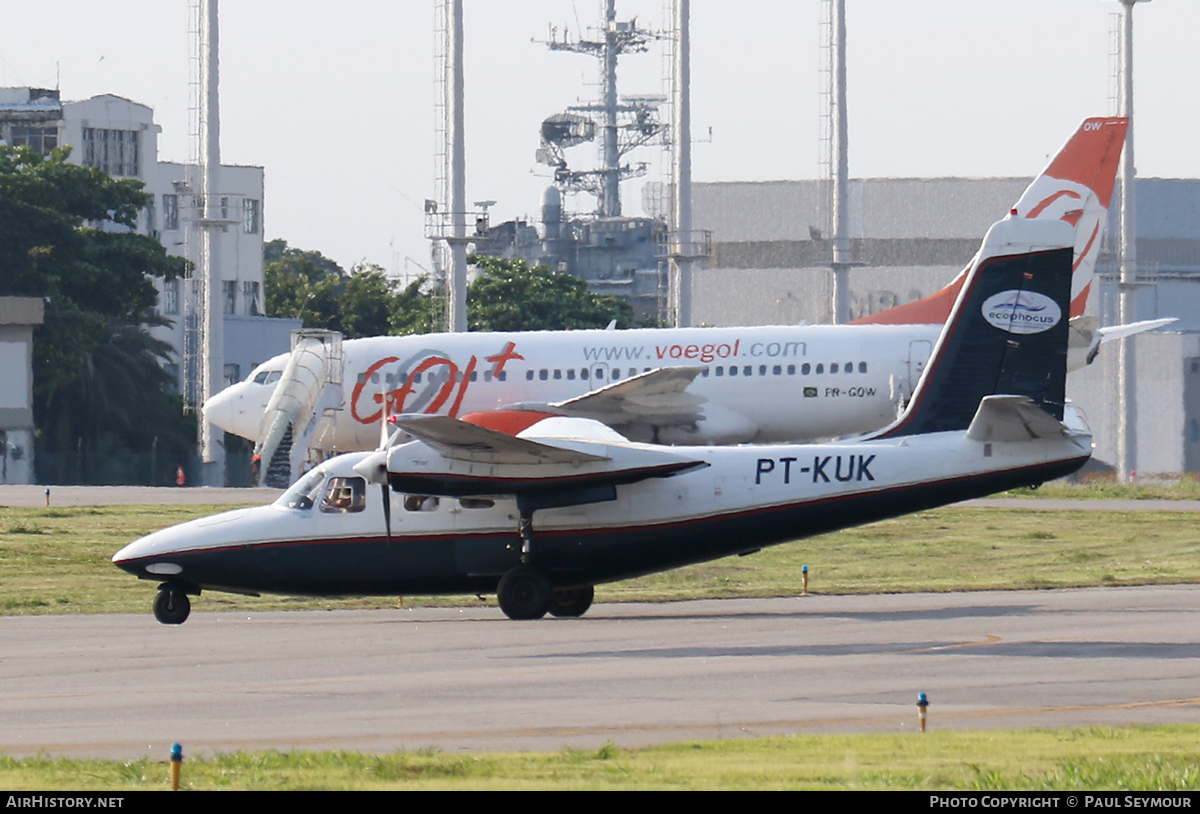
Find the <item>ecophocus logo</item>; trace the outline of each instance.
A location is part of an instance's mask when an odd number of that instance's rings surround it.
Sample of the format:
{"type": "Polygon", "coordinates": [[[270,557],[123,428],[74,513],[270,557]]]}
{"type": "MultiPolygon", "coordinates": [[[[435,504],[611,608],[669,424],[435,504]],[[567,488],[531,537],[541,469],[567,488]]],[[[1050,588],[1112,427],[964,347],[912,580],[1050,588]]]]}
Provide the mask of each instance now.
{"type": "Polygon", "coordinates": [[[1053,299],[1037,292],[1029,291],[1007,290],[989,297],[982,306],[982,314],[987,322],[997,328],[1015,334],[1025,335],[1043,332],[1055,326],[1061,319],[1061,309],[1053,299]]]}

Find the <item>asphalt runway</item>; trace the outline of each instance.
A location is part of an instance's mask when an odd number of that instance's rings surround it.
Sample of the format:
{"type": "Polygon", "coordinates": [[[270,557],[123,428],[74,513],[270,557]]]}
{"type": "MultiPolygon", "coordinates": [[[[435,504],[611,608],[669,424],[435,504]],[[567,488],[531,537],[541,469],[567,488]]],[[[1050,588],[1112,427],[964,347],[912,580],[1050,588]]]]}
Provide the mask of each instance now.
{"type": "Polygon", "coordinates": [[[620,746],[802,732],[914,732],[918,691],[930,696],[930,729],[1200,722],[1200,585],[1056,591],[787,598],[596,606],[582,619],[509,622],[496,608],[318,612],[206,613],[198,610],[180,627],[163,626],[143,615],[0,617],[0,753],[166,758],[171,742],[180,741],[188,754],[245,749],[349,749],[376,752],[433,747],[448,751],[595,749],[610,740],[620,746]]]}

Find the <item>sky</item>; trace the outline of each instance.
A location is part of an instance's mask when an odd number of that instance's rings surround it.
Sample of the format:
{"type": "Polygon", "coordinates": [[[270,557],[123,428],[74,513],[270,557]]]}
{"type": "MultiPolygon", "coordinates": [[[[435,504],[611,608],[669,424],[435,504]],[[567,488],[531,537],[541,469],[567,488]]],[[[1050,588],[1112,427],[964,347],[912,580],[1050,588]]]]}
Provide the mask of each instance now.
{"type": "MultiPolygon", "coordinates": [[[[400,274],[418,274],[430,265],[421,203],[434,195],[434,0],[343,0],[335,5],[307,0],[225,0],[220,7],[221,146],[223,163],[265,167],[264,235],[324,253],[348,268],[363,260],[400,274]]],[[[1111,26],[1120,3],[1106,0],[847,0],[850,172],[853,177],[1033,176],[1087,116],[1115,114],[1111,26]]],[[[693,179],[698,182],[814,178],[820,173],[820,0],[692,0],[693,179]]],[[[551,25],[576,37],[600,20],[600,0],[465,0],[467,201],[494,200],[493,221],[536,216],[549,172],[534,160],[541,120],[598,94],[598,63],[589,57],[546,49],[551,25]]],[[[4,4],[0,31],[0,86],[59,87],[64,101],[110,92],[151,106],[160,127],[159,160],[188,161],[189,40],[187,0],[43,0],[4,4]]],[[[1200,177],[1200,52],[1192,41],[1200,26],[1200,1],[1152,0],[1135,7],[1136,161],[1140,176],[1200,177]]],[[[618,79],[622,94],[665,94],[663,56],[658,48],[623,58],[618,79]]],[[[667,28],[668,0],[617,0],[617,17],[657,31],[667,28]]],[[[664,180],[658,150],[646,149],[629,157],[651,163],[651,173],[622,186],[624,214],[641,215],[642,184],[664,180]]],[[[574,167],[594,163],[597,151],[585,144],[568,153],[574,167]]],[[[590,211],[590,197],[574,205],[590,211]]]]}

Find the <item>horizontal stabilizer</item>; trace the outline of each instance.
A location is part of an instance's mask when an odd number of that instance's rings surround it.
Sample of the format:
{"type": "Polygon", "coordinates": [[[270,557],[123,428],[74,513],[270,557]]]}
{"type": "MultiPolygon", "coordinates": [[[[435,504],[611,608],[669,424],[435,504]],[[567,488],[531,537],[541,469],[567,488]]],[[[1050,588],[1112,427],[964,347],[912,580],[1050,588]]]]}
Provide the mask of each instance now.
{"type": "Polygon", "coordinates": [[[983,442],[1027,441],[1037,439],[1060,438],[1066,430],[1064,424],[1048,413],[1027,396],[1003,395],[994,395],[983,398],[966,434],[970,439],[983,442]]]}
{"type": "Polygon", "coordinates": [[[397,417],[394,422],[411,435],[447,458],[478,463],[501,464],[572,464],[605,461],[609,458],[563,447],[553,446],[509,435],[445,416],[414,415],[397,417]]]}

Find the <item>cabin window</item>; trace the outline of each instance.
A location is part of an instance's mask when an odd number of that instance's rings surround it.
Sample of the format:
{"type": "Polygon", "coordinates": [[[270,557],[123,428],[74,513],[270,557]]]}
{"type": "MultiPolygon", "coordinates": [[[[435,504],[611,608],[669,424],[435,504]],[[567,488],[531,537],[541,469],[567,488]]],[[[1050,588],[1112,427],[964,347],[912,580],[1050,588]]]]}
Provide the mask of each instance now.
{"type": "Polygon", "coordinates": [[[830,374],[834,374],[838,373],[839,369],[838,363],[831,363],[830,368],[830,374]]]}
{"type": "Polygon", "coordinates": [[[815,370],[816,374],[824,374],[824,367],[823,363],[818,363],[815,370]]]}
{"type": "Polygon", "coordinates": [[[724,374],[724,370],[723,366],[717,366],[715,369],[715,375],[718,377],[722,377],[724,374]]]}
{"type": "Polygon", "coordinates": [[[706,366],[702,368],[701,375],[702,376],[707,378],[710,374],[710,368],[706,366]]]}
{"type": "Polygon", "coordinates": [[[553,378],[556,380],[562,380],[562,369],[555,369],[553,372],[553,378]]]}
{"type": "Polygon", "coordinates": [[[808,363],[804,363],[801,368],[801,374],[806,376],[811,374],[811,365],[808,363]]]}
{"type": "Polygon", "coordinates": [[[548,380],[549,376],[547,369],[540,369],[538,375],[539,380],[544,381],[548,380]]]}
{"type": "Polygon", "coordinates": [[[849,373],[853,372],[853,362],[849,362],[844,364],[844,372],[849,373]]]}
{"type": "Polygon", "coordinates": [[[738,368],[731,365],[729,369],[729,376],[738,376],[738,368]]]}
{"type": "Polygon", "coordinates": [[[506,381],[507,375],[507,371],[500,371],[498,375],[498,379],[502,382],[506,381]]]}
{"type": "Polygon", "coordinates": [[[470,381],[472,382],[476,382],[478,378],[478,374],[477,371],[472,371],[470,374],[470,381]]]}
{"type": "Polygon", "coordinates": [[[858,362],[858,373],[867,373],[867,362],[858,362]]]}
{"type": "Polygon", "coordinates": [[[589,380],[589,370],[586,368],[581,368],[580,371],[580,378],[583,380],[589,380]]]}
{"type": "Polygon", "coordinates": [[[576,379],[576,374],[575,369],[567,369],[567,379],[573,381],[576,379]]]}
{"type": "Polygon", "coordinates": [[[614,368],[611,372],[610,380],[615,380],[620,378],[620,368],[614,368]]]}
{"type": "Polygon", "coordinates": [[[787,368],[787,375],[795,375],[796,369],[795,364],[790,364],[787,368]]]}
{"type": "Polygon", "coordinates": [[[321,511],[325,513],[349,513],[362,511],[366,505],[365,480],[360,477],[331,477],[328,482],[321,505],[321,511]]]}
{"type": "Polygon", "coordinates": [[[743,369],[743,376],[751,376],[753,371],[752,366],[747,364],[743,369]]]}
{"type": "Polygon", "coordinates": [[[772,369],[773,375],[778,376],[782,374],[782,366],[778,365],[774,365],[772,369]]]}
{"type": "Polygon", "coordinates": [[[533,368],[526,371],[526,379],[530,381],[534,378],[534,372],[533,368]]]}
{"type": "Polygon", "coordinates": [[[410,494],[405,496],[403,504],[405,510],[411,512],[429,512],[437,510],[440,502],[438,497],[430,495],[410,494]]]}

